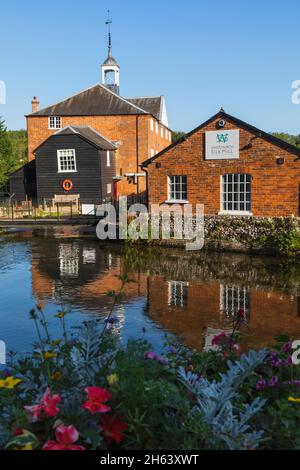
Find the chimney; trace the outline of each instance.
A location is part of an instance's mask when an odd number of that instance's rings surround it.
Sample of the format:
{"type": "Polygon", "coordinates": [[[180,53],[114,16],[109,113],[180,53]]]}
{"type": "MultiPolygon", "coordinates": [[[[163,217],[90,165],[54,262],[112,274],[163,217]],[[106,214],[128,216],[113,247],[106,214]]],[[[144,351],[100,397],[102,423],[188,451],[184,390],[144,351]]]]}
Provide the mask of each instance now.
{"type": "Polygon", "coordinates": [[[39,104],[40,104],[36,96],[34,96],[32,102],[31,101],[32,107],[32,113],[34,113],[38,111],[39,111],[39,104]]]}

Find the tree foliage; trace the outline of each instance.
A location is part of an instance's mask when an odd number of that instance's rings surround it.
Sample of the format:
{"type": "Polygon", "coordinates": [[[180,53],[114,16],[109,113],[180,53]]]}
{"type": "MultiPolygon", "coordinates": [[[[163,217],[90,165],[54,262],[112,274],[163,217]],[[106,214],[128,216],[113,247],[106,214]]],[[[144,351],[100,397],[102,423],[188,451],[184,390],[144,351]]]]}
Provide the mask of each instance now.
{"type": "Polygon", "coordinates": [[[8,184],[9,174],[26,163],[27,159],[27,133],[25,130],[15,131],[8,131],[5,124],[4,120],[0,118],[0,191],[3,191],[7,190],[8,184]]]}

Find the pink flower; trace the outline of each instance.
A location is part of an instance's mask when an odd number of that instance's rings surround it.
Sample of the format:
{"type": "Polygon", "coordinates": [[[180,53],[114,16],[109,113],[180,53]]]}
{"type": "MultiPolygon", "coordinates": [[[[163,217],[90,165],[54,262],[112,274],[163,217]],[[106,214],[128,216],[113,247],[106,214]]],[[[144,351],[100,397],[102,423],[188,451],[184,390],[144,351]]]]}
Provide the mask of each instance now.
{"type": "Polygon", "coordinates": [[[24,409],[27,413],[29,417],[31,423],[35,423],[41,420],[42,418],[42,411],[43,411],[41,403],[36,405],[30,406],[24,406],[24,409]]]}
{"type": "Polygon", "coordinates": [[[58,407],[57,406],[61,401],[61,397],[58,395],[51,395],[51,390],[48,388],[45,393],[42,399],[43,410],[48,417],[52,417],[56,416],[59,412],[60,411],[58,407]]]}
{"type": "Polygon", "coordinates": [[[88,396],[88,400],[81,406],[89,411],[94,414],[99,413],[106,413],[112,410],[110,407],[104,404],[105,403],[112,398],[112,393],[107,390],[103,388],[93,387],[87,387],[85,390],[88,396]]]}
{"type": "Polygon", "coordinates": [[[72,425],[66,426],[62,424],[55,430],[56,441],[48,441],[43,447],[43,451],[82,451],[86,449],[82,446],[74,445],[79,439],[79,434],[76,428],[72,425]]]}
{"type": "Polygon", "coordinates": [[[38,404],[31,406],[24,406],[25,411],[29,414],[31,423],[34,423],[43,419],[45,416],[50,417],[55,417],[60,411],[57,406],[61,401],[61,397],[58,395],[52,395],[49,387],[38,404]]]}

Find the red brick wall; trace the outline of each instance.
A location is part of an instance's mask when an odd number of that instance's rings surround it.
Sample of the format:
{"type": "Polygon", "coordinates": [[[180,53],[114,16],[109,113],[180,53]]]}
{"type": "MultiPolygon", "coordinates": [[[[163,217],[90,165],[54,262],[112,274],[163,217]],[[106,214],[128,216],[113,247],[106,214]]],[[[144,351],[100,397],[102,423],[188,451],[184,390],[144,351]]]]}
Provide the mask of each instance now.
{"type": "MultiPolygon", "coordinates": [[[[91,126],[105,137],[113,141],[120,141],[121,143],[117,153],[117,175],[122,170],[123,175],[127,173],[143,172],[139,167],[137,171],[136,147],[137,131],[136,119],[138,118],[139,164],[151,156],[151,148],[155,147],[159,152],[171,143],[165,137],[161,137],[160,129],[157,135],[155,131],[155,118],[154,121],[154,133],[150,129],[150,115],[120,115],[118,116],[84,116],[62,117],[62,128],[68,125],[87,126],[91,126]]],[[[58,131],[48,129],[48,117],[27,116],[28,143],[28,157],[29,161],[34,159],[33,151],[50,136],[58,131]]],[[[119,194],[126,195],[137,193],[137,185],[128,183],[127,178],[124,178],[119,184],[119,194]]],[[[139,177],[139,192],[146,190],[146,177],[139,177]]]]}
{"type": "Polygon", "coordinates": [[[200,203],[205,204],[205,215],[217,215],[220,210],[221,186],[221,175],[228,173],[250,173],[252,177],[252,213],[256,216],[282,216],[299,215],[300,162],[297,156],[270,142],[261,137],[257,137],[245,127],[239,127],[228,119],[225,129],[240,129],[240,158],[236,160],[205,160],[205,131],[216,130],[216,125],[220,117],[191,136],[185,141],[170,149],[155,162],[148,166],[149,178],[149,204],[163,204],[168,198],[167,175],[186,175],[188,184],[188,201],[193,204],[200,203]],[[285,161],[284,165],[278,165],[276,161],[277,156],[284,157],[285,161]],[[161,168],[156,168],[156,162],[161,163],[161,168]]]}

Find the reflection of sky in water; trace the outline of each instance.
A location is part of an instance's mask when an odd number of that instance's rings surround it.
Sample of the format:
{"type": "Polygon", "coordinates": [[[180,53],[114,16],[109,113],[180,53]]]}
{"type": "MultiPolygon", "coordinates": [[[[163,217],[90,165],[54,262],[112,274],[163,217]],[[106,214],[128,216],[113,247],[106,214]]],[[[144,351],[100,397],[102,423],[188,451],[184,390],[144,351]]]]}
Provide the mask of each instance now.
{"type": "MultiPolygon", "coordinates": [[[[34,322],[29,319],[29,311],[35,306],[37,301],[32,292],[31,253],[31,243],[9,243],[1,245],[0,278],[1,293],[0,302],[0,339],[6,343],[7,349],[25,353],[36,339],[34,322]]],[[[122,343],[126,343],[129,338],[143,338],[149,340],[154,346],[161,348],[164,342],[164,333],[144,313],[147,300],[145,297],[123,302],[121,306],[117,306],[115,312],[120,319],[120,325],[116,332],[121,338],[122,343]]],[[[74,257],[77,245],[70,246],[61,242],[59,246],[60,254],[58,261],[60,276],[55,280],[58,298],[49,298],[43,309],[48,322],[50,331],[54,338],[58,338],[62,335],[59,320],[53,317],[62,306],[59,293],[64,287],[64,283],[69,279],[75,279],[79,274],[78,257],[74,257]]],[[[76,299],[78,305],[72,306],[71,292],[68,288],[69,303],[64,292],[63,299],[63,306],[69,308],[70,312],[66,321],[70,328],[79,326],[82,321],[94,318],[101,312],[106,316],[109,310],[109,306],[97,309],[94,304],[92,310],[89,305],[86,309],[83,301],[76,299]]],[[[82,251],[83,263],[91,266],[95,265],[95,250],[87,248],[82,251]]],[[[108,269],[112,263],[112,255],[108,254],[108,269]]]]}
{"type": "MultiPolygon", "coordinates": [[[[244,255],[205,254],[196,263],[193,256],[185,260],[181,254],[161,257],[155,252],[151,262],[139,270],[133,262],[129,278],[133,274],[136,282],[127,286],[126,296],[114,311],[120,321],[113,329],[124,345],[129,338],[145,338],[158,350],[164,346],[166,332],[177,336],[190,346],[200,348],[209,341],[212,334],[231,325],[234,314],[241,308],[245,311],[251,329],[243,331],[244,347],[261,347],[272,343],[274,335],[280,333],[291,333],[300,336],[299,265],[293,265],[291,271],[281,272],[280,261],[273,259],[248,257],[244,255]]],[[[39,301],[42,305],[54,339],[61,337],[60,321],[53,316],[58,310],[67,307],[71,310],[66,320],[70,331],[84,320],[98,318],[101,325],[109,312],[112,299],[106,294],[110,290],[118,290],[118,278],[124,267],[124,256],[121,248],[105,246],[92,240],[63,240],[29,239],[23,240],[3,240],[0,246],[0,340],[6,341],[8,350],[27,351],[36,338],[34,323],[29,318],[29,312],[39,301]]]]}

